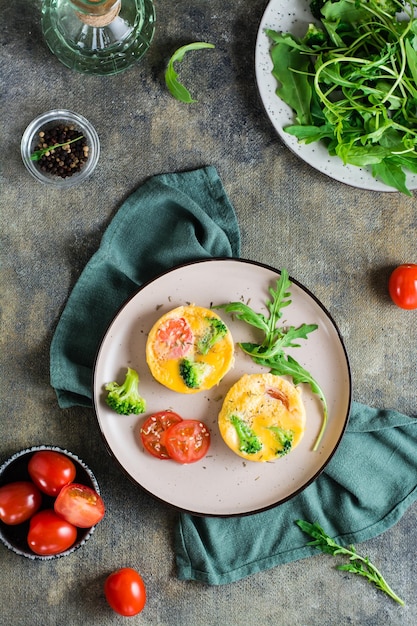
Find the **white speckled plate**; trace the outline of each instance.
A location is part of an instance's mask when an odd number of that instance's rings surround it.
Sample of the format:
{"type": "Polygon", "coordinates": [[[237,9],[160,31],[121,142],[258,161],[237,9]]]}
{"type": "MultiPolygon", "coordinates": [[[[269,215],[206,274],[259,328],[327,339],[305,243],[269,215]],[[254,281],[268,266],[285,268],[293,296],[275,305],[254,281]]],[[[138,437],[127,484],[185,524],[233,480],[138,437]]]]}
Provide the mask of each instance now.
{"type": "MultiPolygon", "coordinates": [[[[304,384],[303,395],[307,413],[307,428],[303,440],[291,454],[272,463],[246,462],[230,450],[222,440],[217,428],[217,416],[226,392],[244,373],[267,371],[257,366],[237,348],[234,368],[226,375],[219,386],[207,392],[185,395],[168,390],[152,378],[145,359],[147,333],[162,314],[180,305],[194,303],[204,307],[242,299],[258,311],[266,312],[265,301],[269,297],[268,288],[275,285],[280,272],[267,266],[248,261],[227,259],[215,259],[185,265],[171,270],[145,285],[122,307],[107,331],[98,352],[94,375],[94,404],[99,426],[109,451],[131,479],[155,497],[182,510],[201,515],[229,516],[246,514],[269,508],[296,495],[320,474],[338,446],[347,424],[351,398],[351,385],[349,363],[338,329],[327,311],[311,293],[294,281],[291,289],[292,304],[286,308],[282,321],[297,326],[303,323],[317,323],[319,327],[300,348],[293,349],[293,356],[316,378],[326,394],[330,414],[328,427],[318,452],[311,451],[322,421],[321,404],[304,384]],[[145,452],[138,438],[139,428],[148,414],[170,408],[185,418],[196,418],[204,421],[210,429],[212,438],[211,447],[207,456],[195,464],[181,465],[169,460],[159,460],[145,452]],[[140,374],[140,391],[147,401],[147,413],[143,416],[120,416],[107,407],[103,387],[108,381],[123,380],[128,365],[140,374]]],[[[250,327],[220,310],[220,314],[231,330],[235,342],[256,339],[250,327]]]]}
{"type": "MultiPolygon", "coordinates": [[[[340,182],[345,183],[357,188],[378,191],[398,191],[373,178],[370,169],[349,165],[344,165],[341,159],[335,156],[330,156],[324,144],[320,142],[305,144],[299,143],[296,137],[290,135],[284,131],[285,127],[294,122],[294,114],[290,107],[283,102],[276,94],[277,83],[272,73],[273,64],[270,55],[270,40],[265,33],[265,29],[271,29],[280,32],[290,32],[298,37],[305,34],[308,24],[315,21],[309,9],[310,0],[271,0],[266,9],[260,24],[256,43],[255,58],[256,79],[261,98],[267,114],[280,137],[286,146],[304,161],[319,171],[340,182]]],[[[407,179],[407,185],[410,190],[417,189],[417,174],[408,174],[407,179]]]]}

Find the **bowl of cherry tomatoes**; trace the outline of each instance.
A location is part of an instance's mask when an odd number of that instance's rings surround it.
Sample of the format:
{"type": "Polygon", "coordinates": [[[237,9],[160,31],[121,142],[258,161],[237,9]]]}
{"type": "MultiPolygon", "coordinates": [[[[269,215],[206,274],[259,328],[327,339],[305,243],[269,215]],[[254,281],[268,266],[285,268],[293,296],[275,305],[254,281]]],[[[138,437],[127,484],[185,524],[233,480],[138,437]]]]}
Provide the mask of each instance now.
{"type": "Polygon", "coordinates": [[[0,540],[13,552],[33,560],[47,560],[68,555],[85,544],[105,514],[105,508],[95,476],[86,464],[74,454],[58,447],[48,446],[35,446],[15,453],[0,466],[0,540]]]}

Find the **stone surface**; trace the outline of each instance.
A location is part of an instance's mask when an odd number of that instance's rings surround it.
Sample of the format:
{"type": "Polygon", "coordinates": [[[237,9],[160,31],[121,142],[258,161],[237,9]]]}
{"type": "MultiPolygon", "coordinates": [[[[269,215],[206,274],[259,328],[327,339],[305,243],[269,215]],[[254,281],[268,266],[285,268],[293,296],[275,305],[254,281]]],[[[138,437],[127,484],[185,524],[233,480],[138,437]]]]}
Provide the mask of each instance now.
{"type": "Polygon", "coordinates": [[[350,358],[355,400],[416,414],[416,313],[401,311],[391,304],[385,287],[391,269],[401,262],[417,262],[415,243],[416,215],[415,199],[396,194],[358,190],[329,179],[295,157],[279,140],[259,101],[254,72],[254,46],[259,23],[267,2],[263,0],[156,2],[157,28],[153,45],[142,62],[125,73],[114,77],[84,76],[64,68],[45,47],[40,28],[40,2],[17,0],[3,5],[0,47],[2,141],[0,209],[1,265],[1,462],[17,450],[41,443],[63,446],[86,460],[98,478],[109,512],[86,547],[67,558],[46,563],[31,563],[0,546],[0,623],[6,626],[105,626],[124,622],[107,608],[101,587],[107,574],[124,564],[138,568],[149,586],[146,610],[129,623],[164,626],[255,626],[343,626],[355,623],[364,626],[415,626],[417,615],[415,580],[416,509],[415,504],[392,530],[360,546],[381,569],[407,606],[399,607],[360,578],[335,571],[335,559],[323,555],[277,568],[218,589],[176,580],[171,534],[177,514],[132,485],[106,452],[91,409],[60,410],[49,382],[49,345],[56,323],[71,289],[121,202],[150,175],[215,164],[237,213],[242,232],[242,257],[288,269],[291,275],[315,293],[332,314],[343,335],[350,358]],[[25,170],[20,157],[20,138],[28,123],[41,112],[63,106],[85,115],[95,126],[101,139],[102,156],[94,176],[81,186],[63,193],[40,185],[25,170]],[[179,72],[199,102],[186,106],[171,98],[164,85],[164,68],[175,48],[195,40],[211,41],[217,48],[191,54],[179,72]]]}

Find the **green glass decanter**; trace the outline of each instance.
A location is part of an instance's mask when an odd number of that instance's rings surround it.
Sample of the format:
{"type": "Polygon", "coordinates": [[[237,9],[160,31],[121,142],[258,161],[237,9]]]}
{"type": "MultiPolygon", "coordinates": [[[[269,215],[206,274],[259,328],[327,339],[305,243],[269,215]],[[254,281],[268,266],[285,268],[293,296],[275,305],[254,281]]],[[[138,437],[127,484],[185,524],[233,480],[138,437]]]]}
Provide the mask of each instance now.
{"type": "Polygon", "coordinates": [[[42,8],[42,31],[48,47],[65,66],[86,74],[111,75],[124,71],[140,60],[149,48],[155,31],[155,10],[152,0],[44,0],[42,8]]]}

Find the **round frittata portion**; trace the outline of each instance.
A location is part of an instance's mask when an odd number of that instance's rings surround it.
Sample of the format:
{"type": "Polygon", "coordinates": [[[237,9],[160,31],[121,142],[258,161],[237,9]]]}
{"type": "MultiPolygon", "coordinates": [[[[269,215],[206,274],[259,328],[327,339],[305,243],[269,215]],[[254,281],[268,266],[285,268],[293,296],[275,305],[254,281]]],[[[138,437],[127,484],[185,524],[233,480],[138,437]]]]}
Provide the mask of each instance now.
{"type": "Polygon", "coordinates": [[[218,419],[219,429],[222,437],[231,450],[245,459],[258,462],[272,461],[289,453],[298,445],[302,438],[305,430],[306,416],[300,390],[283,378],[269,373],[244,375],[229,390],[224,400],[218,419]]]}
{"type": "Polygon", "coordinates": [[[209,309],[193,305],[176,307],[162,316],[154,325],[149,334],[146,346],[146,360],[152,374],[157,381],[166,387],[174,391],[186,394],[195,393],[209,389],[218,384],[232,366],[234,361],[234,345],[232,336],[227,326],[216,313],[209,309]]]}

